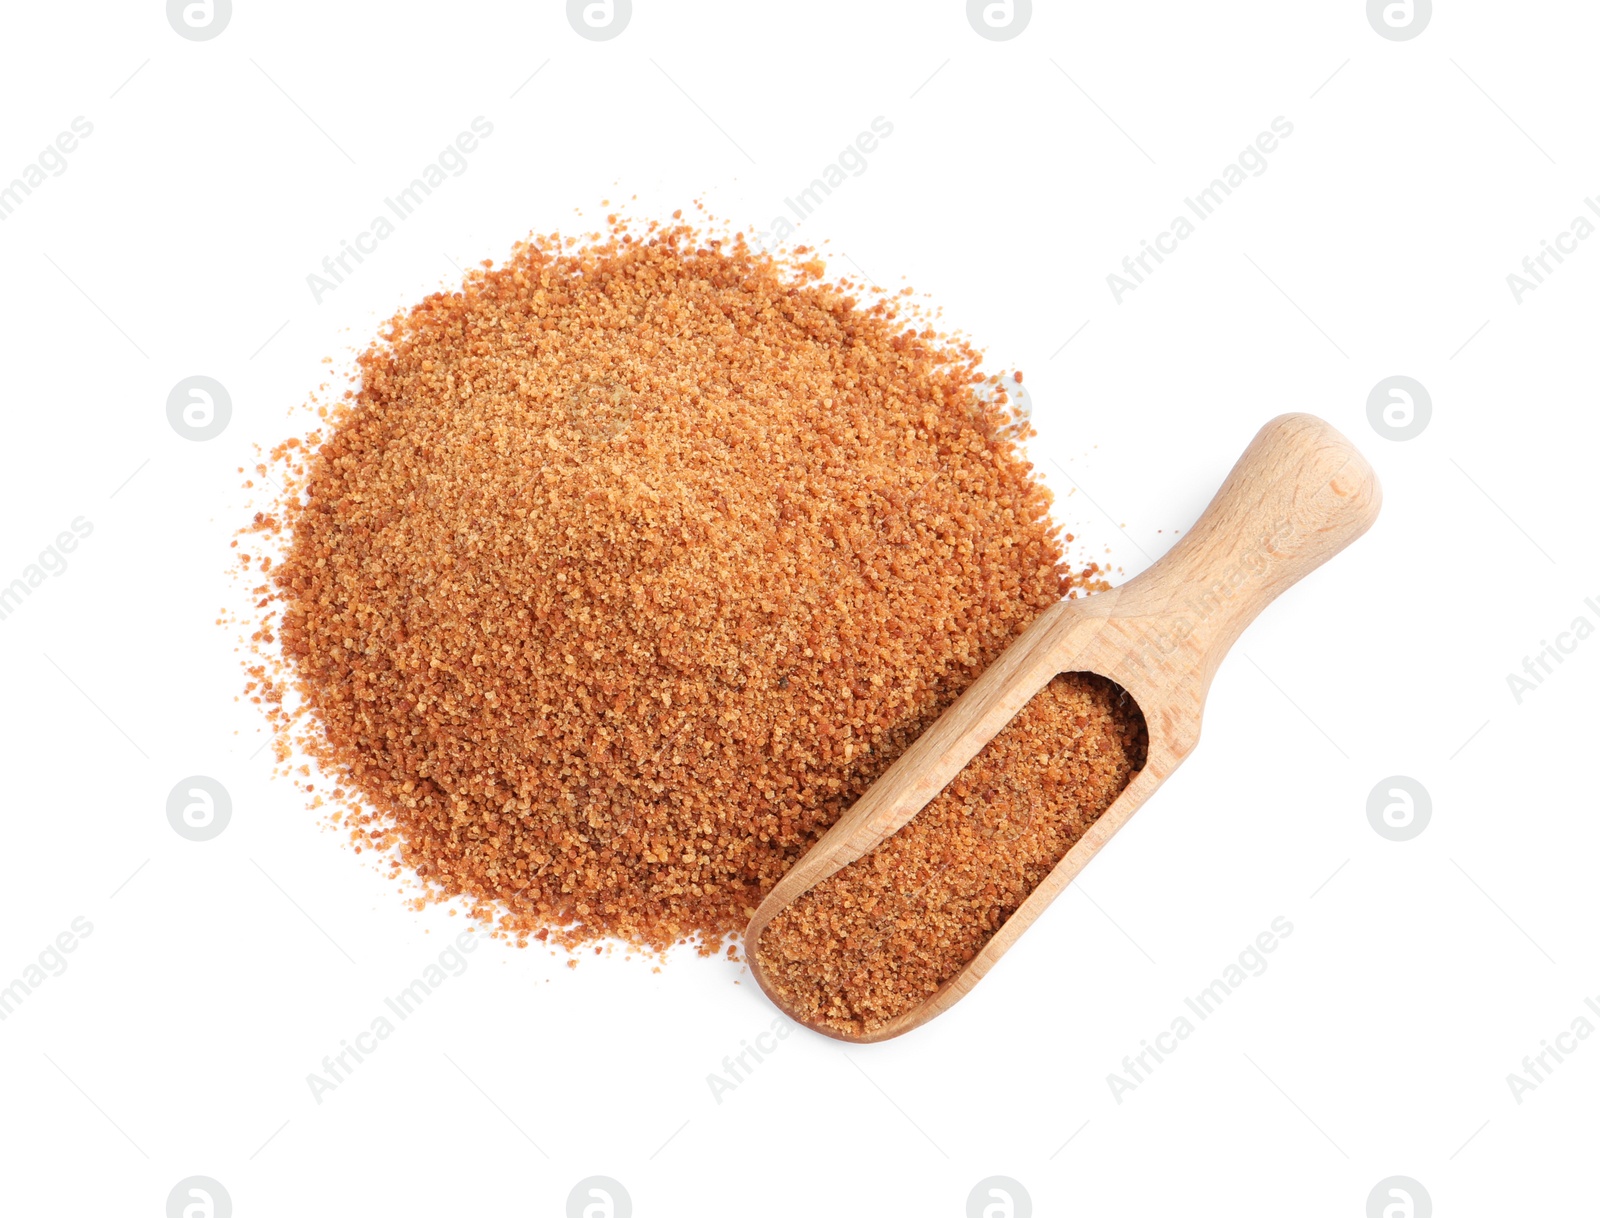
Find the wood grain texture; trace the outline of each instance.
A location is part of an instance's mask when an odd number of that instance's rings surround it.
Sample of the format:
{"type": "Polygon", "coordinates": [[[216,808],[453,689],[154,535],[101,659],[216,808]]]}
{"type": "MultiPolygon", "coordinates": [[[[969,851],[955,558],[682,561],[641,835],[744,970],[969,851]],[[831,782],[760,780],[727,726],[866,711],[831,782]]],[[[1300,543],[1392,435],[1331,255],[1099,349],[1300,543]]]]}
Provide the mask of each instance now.
{"type": "Polygon", "coordinates": [[[1147,765],[965,968],[924,1003],[871,1033],[857,1038],[799,1019],[823,1034],[863,1042],[886,1040],[925,1023],[966,994],[1198,743],[1206,694],[1219,664],[1245,627],[1278,595],[1366,532],[1378,514],[1382,495],[1373,470],[1346,438],[1322,420],[1307,414],[1285,414],[1268,422],[1249,445],[1195,526],[1159,561],[1128,583],[1085,599],[1065,600],[1045,611],[873,785],[770,892],[745,931],[746,954],[758,985],[781,1007],[762,970],[759,935],[774,915],[818,883],[867,853],[920,812],[1057,673],[1081,670],[1106,676],[1129,690],[1146,717],[1150,741],[1147,765]]]}

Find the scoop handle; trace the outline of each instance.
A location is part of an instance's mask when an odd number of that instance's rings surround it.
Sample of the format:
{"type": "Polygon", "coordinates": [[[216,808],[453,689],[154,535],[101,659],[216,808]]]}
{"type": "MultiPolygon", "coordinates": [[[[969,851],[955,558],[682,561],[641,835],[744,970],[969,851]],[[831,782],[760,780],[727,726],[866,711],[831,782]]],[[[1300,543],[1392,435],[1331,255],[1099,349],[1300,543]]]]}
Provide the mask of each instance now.
{"type": "Polygon", "coordinates": [[[1254,618],[1279,595],[1361,536],[1377,518],[1382,493],[1373,469],[1349,440],[1328,423],[1308,413],[1278,415],[1260,429],[1194,527],[1151,567],[1120,588],[1108,612],[1139,622],[1144,654],[1129,658],[1141,666],[1158,661],[1163,668],[1183,667],[1199,673],[1203,690],[1233,643],[1254,618]]]}

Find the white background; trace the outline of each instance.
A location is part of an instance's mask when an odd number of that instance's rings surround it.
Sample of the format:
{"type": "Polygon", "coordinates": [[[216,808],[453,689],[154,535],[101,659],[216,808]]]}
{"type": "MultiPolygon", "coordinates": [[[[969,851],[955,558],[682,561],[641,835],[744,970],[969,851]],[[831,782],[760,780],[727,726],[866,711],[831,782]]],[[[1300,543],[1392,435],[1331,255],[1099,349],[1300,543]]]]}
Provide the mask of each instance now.
{"type": "Polygon", "coordinates": [[[220,38],[184,41],[155,2],[9,6],[0,79],[0,182],[11,179],[80,114],[94,132],[0,227],[5,389],[0,583],[11,581],[80,515],[94,532],[0,627],[7,792],[0,916],[0,985],[17,976],[79,915],[94,931],[0,1026],[0,1142],[7,1213],[160,1215],[177,1180],[201,1173],[224,1183],[237,1214],[560,1214],[581,1176],[621,1180],[637,1214],[962,1214],[980,1177],[1012,1176],[1042,1214],[1362,1215],[1380,1178],[1420,1180],[1439,1215],[1588,1212],[1600,1036],[1516,1103],[1505,1077],[1600,997],[1592,862],[1600,843],[1590,778],[1600,641],[1589,641],[1518,705],[1505,678],[1600,596],[1594,539],[1595,329],[1600,241],[1589,241],[1519,305],[1505,279],[1600,192],[1593,4],[1450,2],[1414,41],[1381,39],[1359,3],[1043,4],[1012,41],[980,39],[955,0],[766,4],[642,0],[615,41],[582,40],[553,0],[438,5],[239,0],[220,38]],[[739,965],[720,960],[563,959],[489,943],[339,1089],[314,1102],[305,1078],[430,962],[462,920],[415,912],[271,771],[238,665],[228,542],[251,508],[236,468],[303,426],[305,401],[387,317],[533,230],[570,229],[628,195],[646,218],[704,199],[717,215],[760,227],[879,115],[895,130],[802,230],[889,287],[909,282],[1007,364],[1025,369],[1040,432],[1035,451],[1079,552],[1135,574],[1191,523],[1259,423],[1289,408],[1322,414],[1371,456],[1387,498],[1374,532],[1286,595],[1244,637],[1214,683],[1202,747],[967,1001],[916,1035],[859,1049],[796,1032],[718,1104],[706,1079],[774,1016],[739,965]],[[319,305],[305,279],[479,114],[495,126],[469,163],[319,305]],[[1256,976],[1119,1105],[1105,1078],[1281,914],[1295,930],[1256,976]],[[1281,114],[1295,133],[1143,286],[1117,304],[1105,279],[1281,114]],[[232,792],[232,824],[211,843],[184,841],[166,823],[167,792],[189,774],[213,775],[232,792]],[[196,444],[168,426],[166,393],[194,373],[228,386],[234,417],[219,438],[196,444]],[[1434,817],[1416,840],[1388,842],[1367,823],[1368,791],[1394,773],[1427,787],[1434,817]],[[1396,443],[1367,423],[1367,392],[1396,373],[1428,387],[1434,416],[1419,438],[1396,443]]]}

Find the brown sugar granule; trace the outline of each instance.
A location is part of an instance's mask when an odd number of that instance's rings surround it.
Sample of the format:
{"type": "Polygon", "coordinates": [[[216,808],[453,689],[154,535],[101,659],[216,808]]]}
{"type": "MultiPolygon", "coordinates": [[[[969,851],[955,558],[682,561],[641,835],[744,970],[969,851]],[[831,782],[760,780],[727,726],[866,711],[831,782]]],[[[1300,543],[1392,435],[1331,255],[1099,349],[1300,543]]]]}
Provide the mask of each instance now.
{"type": "Polygon", "coordinates": [[[1042,609],[1094,577],[1070,572],[999,378],[985,379],[971,347],[903,319],[901,302],[859,303],[845,285],[679,224],[634,235],[624,222],[586,239],[538,238],[397,317],[359,361],[360,387],[328,415],[328,429],[287,456],[303,472],[278,517],[258,517],[258,531],[288,530],[287,552],[270,573],[282,613],[277,635],[289,672],[271,697],[301,703],[314,731],[298,741],[356,804],[345,820],[359,843],[393,851],[436,900],[460,897],[505,932],[568,946],[607,935],[656,949],[695,936],[707,952],[738,931],[776,880],[1042,609]]]}
{"type": "Polygon", "coordinates": [[[871,1032],[926,1000],[973,957],[1119,795],[1145,763],[1148,739],[1144,717],[1131,697],[1109,679],[1085,672],[1056,676],[920,813],[873,850],[814,887],[767,923],[757,949],[766,979],[790,1011],[855,1037],[871,1032]]]}

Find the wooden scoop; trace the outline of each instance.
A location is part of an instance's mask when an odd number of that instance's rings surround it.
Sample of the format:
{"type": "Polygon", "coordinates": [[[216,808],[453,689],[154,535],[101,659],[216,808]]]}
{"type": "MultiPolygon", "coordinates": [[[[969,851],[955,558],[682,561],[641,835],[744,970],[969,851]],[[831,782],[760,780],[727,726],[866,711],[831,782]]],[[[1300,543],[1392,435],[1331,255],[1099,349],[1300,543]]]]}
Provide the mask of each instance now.
{"type": "Polygon", "coordinates": [[[1269,421],[1254,438],[1194,528],[1152,567],[1122,586],[1084,599],[1063,600],[1044,612],[875,783],[775,887],[756,911],[745,933],[746,952],[755,979],[778,1006],[784,1007],[764,973],[760,938],[769,921],[808,890],[872,850],[919,813],[1016,714],[1060,672],[1098,673],[1127,689],[1142,710],[1149,730],[1148,763],[969,963],[921,1004],[866,1034],[855,1036],[787,1012],[815,1030],[840,1039],[868,1042],[890,1039],[925,1023],[963,997],[1184,759],[1198,742],[1205,699],[1216,668],[1241,632],[1273,599],[1364,533],[1377,517],[1382,495],[1373,470],[1346,438],[1325,422],[1308,414],[1286,414],[1269,421]]]}

